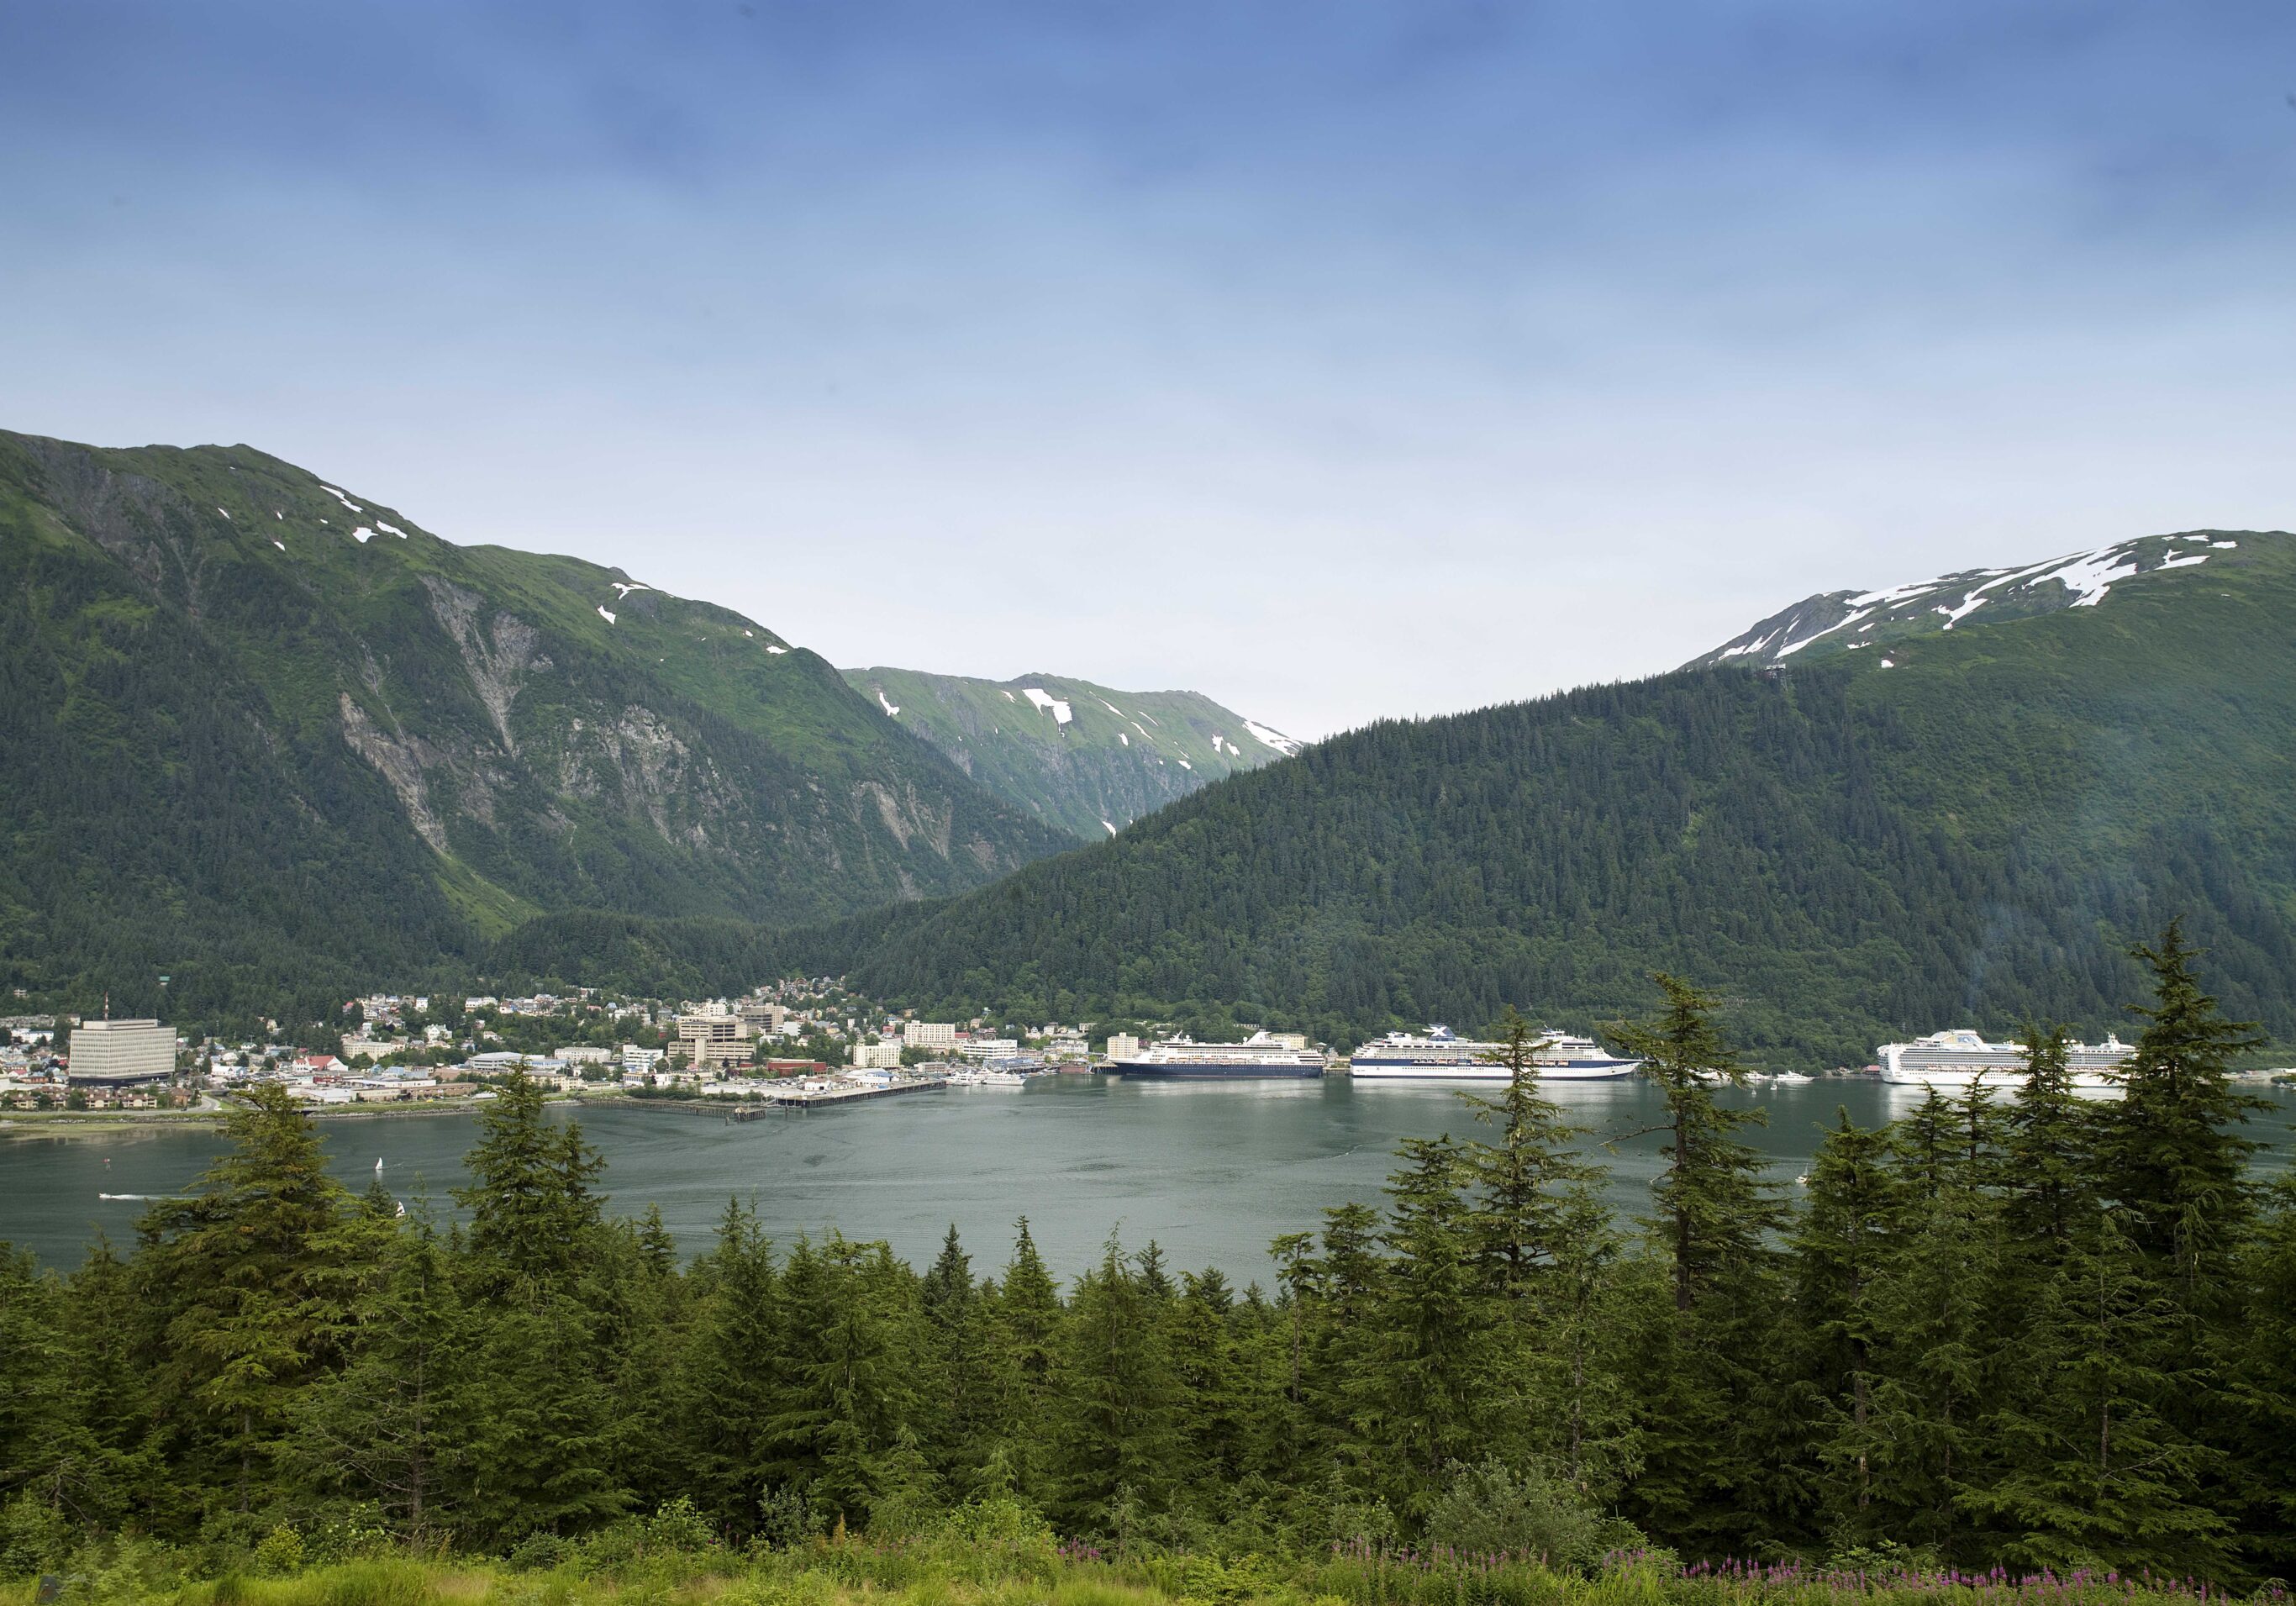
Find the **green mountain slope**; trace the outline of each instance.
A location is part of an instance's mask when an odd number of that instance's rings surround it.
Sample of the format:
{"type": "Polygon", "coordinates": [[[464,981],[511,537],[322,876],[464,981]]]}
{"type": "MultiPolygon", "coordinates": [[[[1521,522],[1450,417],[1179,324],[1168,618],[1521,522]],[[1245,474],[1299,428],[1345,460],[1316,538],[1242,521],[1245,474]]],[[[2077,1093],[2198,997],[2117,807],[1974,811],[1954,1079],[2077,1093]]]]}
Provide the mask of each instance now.
{"type": "Polygon", "coordinates": [[[787,924],[976,886],[1068,840],[989,795],[922,742],[887,722],[824,660],[732,611],[667,595],[586,561],[439,541],[397,512],[246,447],[110,451],[0,433],[0,577],[12,604],[0,646],[0,980],[35,989],[110,987],[119,1004],[151,1007],[158,972],[175,975],[174,999],[411,973],[545,910],[587,908],[787,924]]]}
{"type": "Polygon", "coordinates": [[[1192,1005],[1350,1039],[1391,1023],[1437,1020],[1479,1027],[1511,1001],[1558,1024],[1583,1028],[1648,1002],[1646,971],[1669,968],[1726,991],[1740,1038],[1780,1064],[1864,1063],[1880,1040],[1966,1022],[2005,1033],[2031,1013],[2102,1033],[2140,985],[2124,948],[2177,913],[2187,916],[2232,1012],[2296,1037],[2296,538],[2211,535],[2203,563],[2142,564],[2088,605],[1969,613],[1955,630],[1909,630],[1882,650],[1790,656],[1784,668],[1701,669],[1429,721],[1381,723],[1204,789],[1095,848],[1030,866],[999,884],[894,921],[852,946],[856,979],[873,993],[943,1009],[994,1002],[1021,1016],[1162,1016],[1192,1005]]]}
{"type": "Polygon", "coordinates": [[[846,678],[887,716],[923,738],[995,794],[1086,840],[1097,840],[1209,783],[1299,750],[1300,744],[1193,692],[1126,692],[1066,677],[1031,675],[1008,683],[875,667],[845,671],[846,678]]]}

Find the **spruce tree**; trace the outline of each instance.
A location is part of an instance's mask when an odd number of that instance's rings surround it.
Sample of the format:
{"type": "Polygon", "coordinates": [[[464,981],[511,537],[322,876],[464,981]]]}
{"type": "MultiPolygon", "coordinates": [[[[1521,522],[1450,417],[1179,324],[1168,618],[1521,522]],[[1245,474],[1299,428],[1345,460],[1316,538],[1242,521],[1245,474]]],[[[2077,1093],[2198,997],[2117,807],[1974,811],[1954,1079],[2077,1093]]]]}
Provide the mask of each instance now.
{"type": "Polygon", "coordinates": [[[1054,1411],[1053,1460],[1055,1515],[1073,1531],[1122,1534],[1134,1521],[1166,1510],[1177,1494],[1182,1468],[1181,1389],[1173,1367],[1163,1309],[1138,1270],[1111,1236],[1099,1265],[1078,1282],[1062,1334],[1054,1411]]]}
{"type": "Polygon", "coordinates": [[[2186,1327],[2161,1265],[2138,1243],[2130,1213],[2107,1207],[2076,1226],[2071,1251],[2057,1275],[2035,1292],[2037,1310],[2013,1357],[2022,1373],[1986,1425],[2004,1463],[1998,1477],[1964,1495],[1965,1504],[2001,1531],[2000,1554],[2013,1564],[2065,1571],[2082,1566],[2213,1577],[2225,1576],[2226,1520],[2202,1497],[2212,1456],[2176,1424],[2173,1407],[2183,1395],[2207,1393],[2206,1371],[2174,1342],[2186,1327]]]}
{"type": "Polygon", "coordinates": [[[2264,1102],[2230,1086],[2230,1060],[2264,1041],[2249,1024],[2227,1021],[2192,971],[2198,953],[2185,941],[2179,922],[2171,921],[2156,945],[2134,950],[2152,971],[2154,1002],[2134,1009],[2145,1023],[2121,1078],[2126,1096],[2103,1117],[2100,1151],[2106,1192],[2127,1211],[2131,1236],[2142,1250],[2169,1264],[2179,1300],[2197,1315],[2210,1311],[2225,1291],[2226,1268],[2254,1215],[2254,1200],[2246,1165],[2258,1144],[2237,1131],[2264,1102]]]}
{"type": "Polygon", "coordinates": [[[1370,1392],[1371,1413],[1357,1423],[1359,1433],[1389,1450],[1385,1493],[1400,1510],[1420,1507],[1450,1463],[1480,1461],[1484,1450],[1484,1412],[1500,1306],[1487,1291],[1479,1272],[1478,1227],[1464,1192],[1467,1173],[1460,1147],[1447,1138],[1404,1140],[1398,1147],[1405,1164],[1390,1176],[1388,1219],[1382,1239],[1389,1254],[1373,1313],[1376,1384],[1370,1392]]]}
{"type": "Polygon", "coordinates": [[[439,1501],[455,1448],[449,1430],[447,1404],[455,1387],[463,1323],[446,1251],[429,1219],[418,1215],[406,1230],[392,1233],[378,1280],[364,1301],[347,1364],[308,1391],[296,1412],[291,1454],[303,1479],[372,1504],[400,1532],[419,1542],[439,1524],[439,1501]]]}
{"type": "Polygon", "coordinates": [[[156,1204],[143,1220],[144,1295],[161,1328],[161,1391],[190,1407],[186,1428],[195,1443],[179,1447],[201,1479],[245,1517],[278,1495],[275,1464],[300,1393],[337,1358],[332,1347],[344,1320],[333,1256],[347,1202],[346,1192],[328,1174],[318,1139],[284,1087],[268,1083],[250,1089],[226,1118],[225,1130],[234,1147],[209,1168],[191,1198],[156,1204]]]}
{"type": "Polygon", "coordinates": [[[1807,1353],[1804,1373],[1829,1408],[1826,1432],[1818,1452],[1833,1471],[1832,1521],[1836,1533],[1862,1542],[1880,1536],[1886,1518],[1875,1509],[1874,1457],[1875,1350],[1888,1337],[1880,1330],[1871,1293],[1898,1245],[1904,1223],[1900,1184],[1888,1160],[1890,1142],[1885,1134],[1857,1127],[1843,1107],[1816,1152],[1807,1176],[1806,1206],[1792,1238],[1797,1307],[1807,1353]]]}
{"type": "Polygon", "coordinates": [[[773,1451],[767,1441],[767,1424],[783,1410],[783,1326],[779,1275],[772,1248],[750,1209],[729,1199],[712,1248],[696,1265],[695,1280],[703,1291],[678,1355],[673,1390],[683,1482],[699,1509],[731,1536],[745,1536],[752,1531],[772,1479],[773,1451]]]}

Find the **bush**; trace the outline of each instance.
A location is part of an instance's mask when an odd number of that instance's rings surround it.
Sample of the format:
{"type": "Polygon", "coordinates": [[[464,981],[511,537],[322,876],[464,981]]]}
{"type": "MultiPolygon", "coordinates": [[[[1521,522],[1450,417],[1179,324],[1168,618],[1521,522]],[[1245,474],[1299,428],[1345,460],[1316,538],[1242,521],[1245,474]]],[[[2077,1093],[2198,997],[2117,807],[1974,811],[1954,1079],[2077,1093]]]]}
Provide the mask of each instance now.
{"type": "Polygon", "coordinates": [[[301,1569],[306,1558],[305,1545],[299,1534],[290,1526],[281,1522],[257,1544],[250,1558],[251,1567],[260,1575],[270,1577],[289,1576],[301,1569]]]}
{"type": "Polygon", "coordinates": [[[1582,1496],[1536,1463],[1518,1473],[1494,1458],[1472,1467],[1454,1464],[1450,1484],[1430,1509],[1427,1533],[1431,1543],[1464,1556],[1537,1559],[1554,1566],[1585,1569],[1597,1563],[1604,1549],[1603,1520],[1582,1496]]]}
{"type": "Polygon", "coordinates": [[[73,1535],[70,1522],[61,1510],[26,1489],[0,1512],[0,1577],[22,1579],[62,1565],[72,1548],[73,1535]]]}

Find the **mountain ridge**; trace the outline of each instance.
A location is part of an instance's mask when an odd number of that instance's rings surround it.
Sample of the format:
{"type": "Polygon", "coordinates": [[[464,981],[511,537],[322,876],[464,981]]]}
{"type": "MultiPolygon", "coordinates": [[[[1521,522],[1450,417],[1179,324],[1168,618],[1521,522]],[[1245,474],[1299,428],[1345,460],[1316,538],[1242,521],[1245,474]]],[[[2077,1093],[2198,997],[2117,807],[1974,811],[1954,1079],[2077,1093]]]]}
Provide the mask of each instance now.
{"type": "Polygon", "coordinates": [[[1127,692],[1074,676],[1031,674],[1004,681],[882,667],[842,670],[847,681],[995,793],[1086,841],[1113,834],[1144,815],[1224,775],[1296,753],[1301,744],[1193,691],[1127,692]]]}

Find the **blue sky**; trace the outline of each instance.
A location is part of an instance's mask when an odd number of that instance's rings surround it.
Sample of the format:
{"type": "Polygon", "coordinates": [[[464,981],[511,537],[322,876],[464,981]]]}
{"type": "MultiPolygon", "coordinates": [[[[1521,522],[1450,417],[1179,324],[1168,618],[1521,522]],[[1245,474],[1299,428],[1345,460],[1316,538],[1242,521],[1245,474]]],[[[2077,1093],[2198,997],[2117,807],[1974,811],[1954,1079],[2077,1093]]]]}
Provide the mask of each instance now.
{"type": "Polygon", "coordinates": [[[839,661],[1195,688],[1301,735],[1669,668],[1807,592],[2032,558],[2169,528],[2296,525],[2296,6],[2198,4],[129,4],[22,0],[0,10],[0,425],[101,443],[248,441],[400,509],[446,537],[576,553],[747,611],[839,661]]]}

